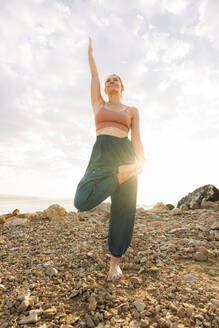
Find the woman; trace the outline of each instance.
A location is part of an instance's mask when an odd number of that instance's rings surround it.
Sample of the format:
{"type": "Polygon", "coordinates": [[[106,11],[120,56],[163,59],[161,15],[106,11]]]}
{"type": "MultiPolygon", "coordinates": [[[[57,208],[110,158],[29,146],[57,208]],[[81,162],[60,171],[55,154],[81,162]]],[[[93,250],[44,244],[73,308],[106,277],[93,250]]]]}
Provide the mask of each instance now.
{"type": "Polygon", "coordinates": [[[130,244],[133,232],[134,222],[136,209],[137,189],[137,175],[143,171],[145,161],[144,152],[140,137],[139,124],[139,113],[137,108],[126,106],[121,102],[124,86],[120,77],[114,74],[110,75],[105,82],[105,92],[109,99],[106,103],[101,95],[99,76],[93,56],[93,51],[91,38],[89,38],[88,56],[92,79],[91,80],[91,101],[95,118],[96,132],[96,141],[93,147],[89,162],[83,178],[79,182],[74,199],[74,206],[80,211],[87,211],[96,206],[111,195],[111,206],[108,239],[108,244],[111,255],[110,267],[107,278],[108,281],[118,279],[123,274],[119,265],[121,256],[125,253],[130,244]],[[128,134],[131,127],[131,141],[129,140],[128,134]]]}

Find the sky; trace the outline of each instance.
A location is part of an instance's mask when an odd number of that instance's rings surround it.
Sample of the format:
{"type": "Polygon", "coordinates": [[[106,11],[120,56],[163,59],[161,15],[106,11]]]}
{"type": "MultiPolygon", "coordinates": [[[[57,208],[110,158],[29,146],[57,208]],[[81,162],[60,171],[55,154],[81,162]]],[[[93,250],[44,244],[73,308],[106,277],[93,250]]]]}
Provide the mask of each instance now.
{"type": "Polygon", "coordinates": [[[219,189],[219,158],[218,154],[219,136],[219,22],[218,18],[219,1],[215,0],[125,0],[7,0],[0,3],[0,194],[9,194],[73,198],[76,188],[86,169],[96,137],[96,133],[90,95],[90,86],[91,78],[87,52],[90,35],[93,43],[93,52],[100,78],[102,97],[109,101],[104,91],[104,82],[108,75],[115,73],[121,76],[124,82],[125,89],[122,104],[138,107],[140,118],[140,135],[147,161],[144,172],[138,176],[138,203],[151,204],[158,202],[175,204],[187,194],[206,184],[212,184],[219,189]]]}

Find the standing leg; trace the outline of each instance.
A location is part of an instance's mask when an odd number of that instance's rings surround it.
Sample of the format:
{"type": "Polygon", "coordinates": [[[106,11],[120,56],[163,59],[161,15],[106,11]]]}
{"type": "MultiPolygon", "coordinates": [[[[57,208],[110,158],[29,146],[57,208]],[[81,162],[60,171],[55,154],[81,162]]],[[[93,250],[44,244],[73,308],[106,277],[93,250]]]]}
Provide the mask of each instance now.
{"type": "Polygon", "coordinates": [[[138,179],[136,175],[128,180],[124,183],[119,185],[115,191],[111,196],[111,210],[109,226],[108,240],[108,244],[112,257],[110,265],[110,269],[108,275],[108,280],[113,280],[119,278],[122,272],[118,265],[120,256],[125,253],[131,242],[133,232],[135,216],[136,209],[137,195],[137,189],[138,179]]]}

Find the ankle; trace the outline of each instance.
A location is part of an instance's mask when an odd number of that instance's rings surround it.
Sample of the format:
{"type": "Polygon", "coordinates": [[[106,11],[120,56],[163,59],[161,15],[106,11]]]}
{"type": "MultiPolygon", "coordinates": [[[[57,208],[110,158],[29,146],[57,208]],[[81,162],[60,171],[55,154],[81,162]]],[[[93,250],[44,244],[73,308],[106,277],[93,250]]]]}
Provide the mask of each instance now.
{"type": "Polygon", "coordinates": [[[111,262],[110,260],[111,264],[119,264],[120,262],[120,258],[119,258],[112,256],[111,257],[111,262]]]}

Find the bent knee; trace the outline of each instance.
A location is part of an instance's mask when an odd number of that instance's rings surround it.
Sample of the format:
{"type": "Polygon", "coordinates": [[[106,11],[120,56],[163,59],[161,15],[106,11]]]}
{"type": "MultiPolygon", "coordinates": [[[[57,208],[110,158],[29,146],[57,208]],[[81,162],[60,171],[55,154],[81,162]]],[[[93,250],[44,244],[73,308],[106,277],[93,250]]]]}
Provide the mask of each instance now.
{"type": "Polygon", "coordinates": [[[74,204],[75,208],[76,208],[80,211],[84,211],[88,210],[88,202],[83,200],[82,198],[78,197],[77,193],[74,199],[74,204]]]}

